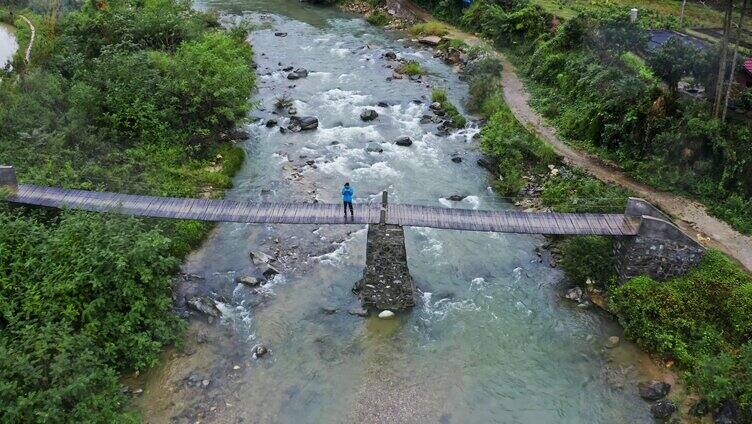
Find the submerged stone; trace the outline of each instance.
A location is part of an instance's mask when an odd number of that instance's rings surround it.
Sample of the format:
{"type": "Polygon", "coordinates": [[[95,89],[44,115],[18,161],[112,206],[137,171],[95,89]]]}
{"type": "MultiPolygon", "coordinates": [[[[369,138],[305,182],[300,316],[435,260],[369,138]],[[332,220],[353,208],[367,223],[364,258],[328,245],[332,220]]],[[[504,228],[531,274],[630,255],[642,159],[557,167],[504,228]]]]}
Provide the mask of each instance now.
{"type": "Polygon", "coordinates": [[[378,317],[382,319],[387,319],[392,318],[395,316],[394,312],[393,312],[389,310],[384,310],[378,314],[378,317]]]}

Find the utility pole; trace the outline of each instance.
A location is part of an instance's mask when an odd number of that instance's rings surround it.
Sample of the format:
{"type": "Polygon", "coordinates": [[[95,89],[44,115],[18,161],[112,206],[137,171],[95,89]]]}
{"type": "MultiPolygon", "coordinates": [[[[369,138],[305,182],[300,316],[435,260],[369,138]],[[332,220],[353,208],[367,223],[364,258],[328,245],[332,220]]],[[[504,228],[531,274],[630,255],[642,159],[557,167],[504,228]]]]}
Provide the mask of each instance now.
{"type": "Polygon", "coordinates": [[[726,68],[728,55],[728,46],[731,29],[731,23],[733,7],[733,0],[727,0],[726,11],[725,16],[723,37],[721,43],[721,53],[717,77],[714,107],[714,118],[719,119],[721,115],[721,108],[723,104],[723,89],[725,81],[726,68]]]}
{"type": "Polygon", "coordinates": [[[726,95],[721,118],[722,122],[725,122],[727,112],[735,75],[738,56],[738,52],[742,34],[745,16],[748,4],[748,0],[744,0],[739,21],[738,27],[736,32],[734,53],[729,78],[729,82],[727,88],[726,95]]]}

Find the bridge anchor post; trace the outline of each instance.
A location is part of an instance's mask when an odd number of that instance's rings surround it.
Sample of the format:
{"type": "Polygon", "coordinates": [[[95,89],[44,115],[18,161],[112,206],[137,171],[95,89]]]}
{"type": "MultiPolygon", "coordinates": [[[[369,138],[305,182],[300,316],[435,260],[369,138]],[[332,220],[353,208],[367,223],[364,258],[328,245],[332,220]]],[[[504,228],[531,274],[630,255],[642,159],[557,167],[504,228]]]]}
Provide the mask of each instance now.
{"type": "Polygon", "coordinates": [[[15,170],[13,166],[6,166],[0,165],[0,189],[5,189],[10,190],[12,194],[18,191],[18,185],[15,170]]]}
{"type": "Polygon", "coordinates": [[[662,281],[683,275],[702,260],[705,253],[705,248],[674,225],[666,215],[645,200],[637,198],[630,198],[625,213],[628,217],[639,219],[638,235],[618,238],[614,244],[614,252],[619,283],[623,283],[632,278],[641,275],[646,275],[658,281],[662,281]]]}

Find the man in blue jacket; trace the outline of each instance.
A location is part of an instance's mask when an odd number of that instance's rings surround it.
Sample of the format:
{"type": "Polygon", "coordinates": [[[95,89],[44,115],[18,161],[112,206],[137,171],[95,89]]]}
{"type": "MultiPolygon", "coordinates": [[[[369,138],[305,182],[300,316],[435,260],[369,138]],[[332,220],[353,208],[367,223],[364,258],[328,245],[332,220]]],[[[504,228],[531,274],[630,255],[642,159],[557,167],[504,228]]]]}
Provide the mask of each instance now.
{"type": "Polygon", "coordinates": [[[343,203],[345,218],[347,217],[347,211],[349,206],[351,218],[354,218],[353,206],[352,201],[354,193],[353,189],[347,181],[341,191],[343,203]]]}

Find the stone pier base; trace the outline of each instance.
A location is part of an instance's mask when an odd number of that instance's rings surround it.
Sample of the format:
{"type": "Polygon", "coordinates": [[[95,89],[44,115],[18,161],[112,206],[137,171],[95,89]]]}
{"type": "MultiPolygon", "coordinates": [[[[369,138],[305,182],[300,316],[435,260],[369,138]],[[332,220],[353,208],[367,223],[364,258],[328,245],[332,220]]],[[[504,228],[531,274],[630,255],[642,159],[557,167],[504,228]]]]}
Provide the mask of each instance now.
{"type": "Polygon", "coordinates": [[[363,306],[380,310],[397,310],[404,309],[414,306],[414,292],[412,279],[408,270],[403,227],[396,225],[374,224],[368,227],[366,263],[362,279],[355,284],[353,292],[357,294],[363,306]]]}
{"type": "Polygon", "coordinates": [[[692,267],[701,261],[705,252],[705,248],[691,238],[670,222],[669,218],[654,207],[641,199],[631,198],[628,204],[626,215],[640,220],[638,235],[629,237],[621,237],[615,241],[614,246],[617,274],[621,283],[640,275],[646,275],[656,280],[661,281],[684,275],[692,267]]]}

